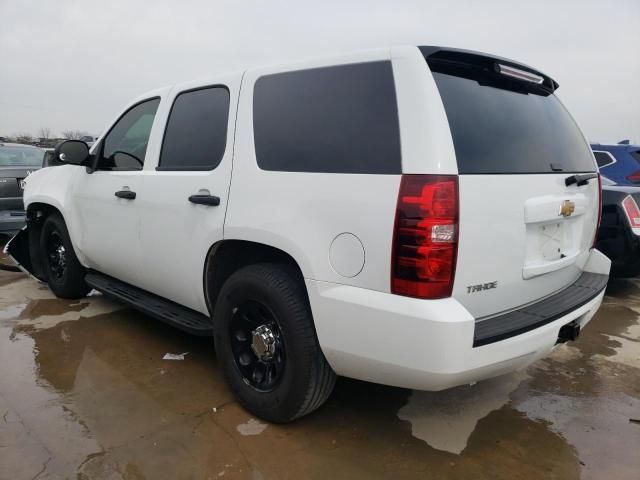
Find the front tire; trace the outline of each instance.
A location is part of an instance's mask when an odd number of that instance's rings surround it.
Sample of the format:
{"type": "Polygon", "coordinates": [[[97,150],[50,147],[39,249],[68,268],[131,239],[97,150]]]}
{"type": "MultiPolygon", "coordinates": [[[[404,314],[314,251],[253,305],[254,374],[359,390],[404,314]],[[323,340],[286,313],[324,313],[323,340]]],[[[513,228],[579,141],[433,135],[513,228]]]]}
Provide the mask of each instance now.
{"type": "Polygon", "coordinates": [[[91,290],[84,280],[86,271],[79,261],[76,256],[64,221],[59,214],[51,214],[44,222],[41,232],[40,241],[40,249],[47,282],[50,288],[57,297],[73,299],[84,297],[91,290]]]}
{"type": "Polygon", "coordinates": [[[214,338],[217,355],[227,381],[242,406],[260,418],[277,423],[290,422],[315,410],[325,402],[334,387],[336,375],[328,364],[319,346],[309,305],[302,281],[292,268],[277,264],[256,264],[242,268],[230,276],[223,286],[217,299],[214,315],[214,338]]]}

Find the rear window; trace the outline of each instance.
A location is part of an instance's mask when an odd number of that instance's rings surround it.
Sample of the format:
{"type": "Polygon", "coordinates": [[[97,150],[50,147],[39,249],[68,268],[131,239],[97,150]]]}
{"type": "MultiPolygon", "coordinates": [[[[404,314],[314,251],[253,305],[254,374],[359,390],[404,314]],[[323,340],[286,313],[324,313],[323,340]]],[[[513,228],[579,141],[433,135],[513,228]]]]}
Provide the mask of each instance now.
{"type": "Polygon", "coordinates": [[[253,112],[255,148],[258,166],[265,170],[308,172],[387,174],[401,174],[400,140],[396,97],[391,62],[381,61],[310,69],[267,75],[259,78],[255,83],[253,112]]]}
{"type": "Polygon", "coordinates": [[[454,144],[460,174],[514,174],[594,171],[595,167],[592,158],[590,148],[574,121],[554,94],[530,92],[523,90],[500,88],[485,81],[438,72],[433,72],[446,112],[454,144]]]}

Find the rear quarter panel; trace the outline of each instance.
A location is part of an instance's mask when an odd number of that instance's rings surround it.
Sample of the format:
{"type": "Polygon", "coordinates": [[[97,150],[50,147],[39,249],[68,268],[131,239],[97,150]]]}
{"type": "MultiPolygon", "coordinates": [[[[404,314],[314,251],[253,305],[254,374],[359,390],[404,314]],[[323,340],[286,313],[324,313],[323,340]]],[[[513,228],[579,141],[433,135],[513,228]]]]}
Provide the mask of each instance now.
{"type": "Polygon", "coordinates": [[[305,278],[349,285],[387,292],[390,287],[390,255],[400,175],[382,175],[282,172],[261,170],[257,165],[253,131],[253,90],[256,80],[263,75],[285,71],[343,64],[385,60],[392,60],[399,115],[403,171],[415,173],[455,173],[455,159],[444,112],[434,84],[430,90],[428,68],[416,47],[408,47],[391,50],[379,50],[325,60],[319,60],[282,67],[274,67],[247,71],[243,79],[238,110],[233,173],[224,233],[225,239],[243,239],[270,245],[289,253],[299,264],[305,278]],[[330,248],[335,238],[342,233],[351,233],[359,238],[364,250],[364,266],[358,274],[348,277],[337,273],[330,260],[330,248]],[[430,142],[431,135],[445,140],[439,142],[430,142]],[[447,135],[439,135],[446,126],[447,135]],[[434,115],[430,109],[437,109],[434,115]]]}

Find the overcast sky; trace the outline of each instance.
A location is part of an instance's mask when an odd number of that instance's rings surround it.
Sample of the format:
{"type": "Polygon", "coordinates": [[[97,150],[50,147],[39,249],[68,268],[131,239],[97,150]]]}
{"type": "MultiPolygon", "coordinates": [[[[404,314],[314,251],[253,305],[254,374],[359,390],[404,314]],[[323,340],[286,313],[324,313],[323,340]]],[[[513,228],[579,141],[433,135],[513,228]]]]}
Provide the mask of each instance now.
{"type": "Polygon", "coordinates": [[[0,136],[26,131],[36,135],[39,127],[50,127],[55,135],[69,128],[99,134],[130,99],[156,87],[228,71],[295,58],[381,46],[415,44],[454,46],[488,52],[525,62],[553,76],[560,84],[559,95],[591,141],[615,142],[627,137],[640,143],[640,0],[549,0],[419,1],[247,0],[55,0],[0,0],[0,136]]]}

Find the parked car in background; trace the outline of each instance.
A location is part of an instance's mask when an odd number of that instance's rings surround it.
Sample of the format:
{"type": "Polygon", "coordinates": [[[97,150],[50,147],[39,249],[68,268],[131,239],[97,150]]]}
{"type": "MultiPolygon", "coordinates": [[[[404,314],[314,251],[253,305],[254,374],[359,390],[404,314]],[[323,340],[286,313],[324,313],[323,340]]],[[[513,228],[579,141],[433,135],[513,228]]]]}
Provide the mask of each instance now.
{"type": "Polygon", "coordinates": [[[63,165],[64,163],[57,159],[55,157],[53,148],[48,148],[44,149],[44,155],[42,167],[59,166],[63,165]]]}
{"type": "Polygon", "coordinates": [[[617,185],[606,177],[602,177],[602,214],[596,247],[612,260],[611,275],[619,277],[635,277],[640,275],[640,186],[617,185]]]}
{"type": "Polygon", "coordinates": [[[601,306],[611,261],[593,247],[600,207],[599,175],[587,140],[554,93],[559,86],[551,77],[515,61],[465,50],[414,46],[382,49],[232,73],[150,92],[129,104],[91,151],[78,139],[58,144],[55,155],[68,165],[40,170],[27,181],[28,227],[11,240],[6,250],[61,297],[80,298],[94,288],[188,332],[213,336],[219,364],[237,399],[253,414],[275,422],[291,421],[318,408],[330,394],[337,375],[413,389],[439,390],[519,370],[552,350],[557,343],[574,340],[601,306]]]}
{"type": "Polygon", "coordinates": [[[616,184],[621,185],[635,185],[640,186],[640,145],[631,145],[628,139],[617,144],[591,144],[600,172],[605,176],[616,184]]]}
{"type": "Polygon", "coordinates": [[[9,234],[14,233],[24,226],[25,216],[23,201],[24,179],[43,165],[44,151],[39,148],[23,144],[9,143],[0,143],[0,234],[9,234]]]}
{"type": "Polygon", "coordinates": [[[89,135],[88,135],[80,137],[80,140],[86,143],[90,147],[92,147],[94,143],[98,140],[98,137],[89,135]]]}

